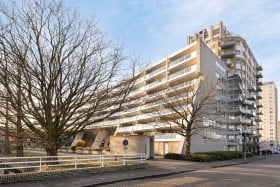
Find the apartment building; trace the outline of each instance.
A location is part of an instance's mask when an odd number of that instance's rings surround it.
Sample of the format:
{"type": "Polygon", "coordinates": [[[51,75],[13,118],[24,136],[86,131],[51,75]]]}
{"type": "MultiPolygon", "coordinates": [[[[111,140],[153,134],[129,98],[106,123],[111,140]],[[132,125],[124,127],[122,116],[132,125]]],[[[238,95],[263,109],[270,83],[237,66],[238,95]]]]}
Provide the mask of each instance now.
{"type": "Polygon", "coordinates": [[[255,58],[246,41],[241,37],[232,35],[223,24],[221,21],[220,23],[214,26],[204,29],[192,36],[187,36],[187,44],[190,45],[199,39],[205,42],[212,51],[221,59],[223,63],[231,69],[232,73],[228,78],[228,101],[229,105],[228,112],[228,132],[227,137],[228,143],[227,150],[241,150],[245,148],[245,143],[248,151],[254,152],[258,151],[259,147],[258,143],[260,135],[259,121],[261,121],[259,109],[263,106],[260,103],[261,96],[260,96],[262,81],[261,82],[262,74],[262,68],[255,58]]]}
{"type": "MultiPolygon", "coordinates": [[[[103,128],[103,134],[118,136],[133,137],[139,136],[154,137],[145,142],[140,137],[139,140],[142,144],[134,145],[132,149],[137,152],[137,147],[143,147],[148,143],[149,145],[153,144],[155,153],[162,154],[169,152],[183,153],[184,137],[183,137],[169,130],[177,126],[171,123],[163,123],[160,119],[159,111],[165,115],[173,115],[172,112],[163,110],[162,107],[163,102],[161,96],[164,94],[177,94],[177,92],[172,93],[172,90],[182,90],[189,87],[198,85],[203,80],[209,80],[213,82],[219,81],[223,83],[222,87],[224,111],[219,111],[213,120],[204,121],[206,125],[210,121],[215,125],[219,126],[216,131],[204,131],[205,136],[193,135],[191,141],[191,152],[226,150],[237,150],[242,152],[246,147],[247,151],[256,152],[259,150],[259,144],[260,130],[259,125],[261,113],[259,110],[262,106],[260,102],[261,97],[260,94],[261,88],[262,68],[257,62],[253,54],[245,40],[239,36],[232,36],[221,21],[219,24],[203,30],[193,36],[187,36],[187,46],[184,48],[152,65],[138,74],[138,78],[135,83],[135,89],[130,93],[128,98],[123,105],[125,107],[121,111],[115,114],[105,121],[93,124],[88,129],[103,128]],[[109,132],[104,134],[104,130],[109,132]]],[[[99,140],[95,139],[93,143],[94,147],[99,145],[98,141],[104,141],[104,136],[98,136],[99,140]]],[[[77,135],[75,139],[83,138],[87,130],[77,135]]],[[[181,93],[180,97],[188,97],[188,93],[181,93]]],[[[114,140],[116,138],[111,138],[110,141],[114,140]]],[[[135,137],[133,141],[138,141],[135,137]]]]}
{"type": "Polygon", "coordinates": [[[279,142],[278,133],[278,126],[277,121],[278,123],[277,114],[277,89],[275,84],[273,80],[268,82],[264,82],[262,86],[261,85],[262,90],[261,94],[262,98],[261,102],[263,106],[260,111],[263,115],[262,117],[262,121],[260,123],[260,128],[262,128],[262,135],[260,139],[260,145],[261,149],[269,149],[274,150],[278,148],[278,140],[279,142]]]}
{"type": "MultiPolygon", "coordinates": [[[[185,93],[184,89],[197,86],[203,81],[219,82],[226,86],[227,75],[229,69],[222,62],[204,42],[197,40],[181,50],[163,59],[139,73],[138,78],[135,83],[135,89],[129,95],[127,100],[123,105],[125,109],[111,116],[108,120],[94,124],[88,129],[100,127],[104,129],[108,128],[113,129],[115,136],[125,136],[126,138],[139,135],[153,137],[154,145],[154,150],[156,154],[163,154],[169,152],[173,152],[182,153],[184,141],[184,137],[172,132],[172,128],[176,128],[176,125],[171,123],[164,123],[159,119],[164,115],[173,115],[172,112],[162,109],[163,102],[162,97],[163,94],[173,95],[180,94],[180,97],[188,97],[189,93],[185,93]],[[162,111],[160,115],[158,111],[162,111]]],[[[227,145],[227,135],[226,116],[217,115],[212,122],[219,125],[220,129],[208,134],[214,141],[199,135],[192,136],[192,141],[191,152],[221,150],[225,150],[227,145]],[[217,119],[221,119],[219,122],[217,119]]],[[[82,139],[86,131],[77,134],[76,139],[82,139]]],[[[141,145],[137,144],[138,147],[145,146],[146,142],[141,145]]],[[[224,99],[227,99],[224,94],[224,99]]],[[[113,137],[109,139],[112,141],[113,137]]],[[[225,86],[220,87],[225,88],[225,86]]]]}

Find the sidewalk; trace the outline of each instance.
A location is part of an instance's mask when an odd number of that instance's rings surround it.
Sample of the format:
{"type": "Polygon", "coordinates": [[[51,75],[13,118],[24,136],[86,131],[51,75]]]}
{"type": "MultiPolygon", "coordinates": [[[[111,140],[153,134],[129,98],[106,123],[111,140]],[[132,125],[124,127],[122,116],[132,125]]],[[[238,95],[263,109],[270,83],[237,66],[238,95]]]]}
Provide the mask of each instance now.
{"type": "Polygon", "coordinates": [[[141,169],[130,171],[113,172],[107,173],[96,174],[88,176],[74,176],[70,178],[64,178],[52,179],[51,181],[47,181],[27,182],[15,184],[3,185],[4,186],[18,187],[22,186],[31,187],[49,187],[47,186],[56,187],[60,187],[64,186],[71,187],[81,186],[85,187],[98,186],[124,181],[148,178],[154,178],[159,177],[198,170],[206,169],[209,168],[222,167],[234,165],[244,164],[267,158],[264,156],[258,156],[251,158],[247,158],[247,160],[239,159],[225,161],[211,162],[197,162],[183,161],[173,160],[158,158],[151,160],[144,161],[150,166],[146,169],[141,169]]]}

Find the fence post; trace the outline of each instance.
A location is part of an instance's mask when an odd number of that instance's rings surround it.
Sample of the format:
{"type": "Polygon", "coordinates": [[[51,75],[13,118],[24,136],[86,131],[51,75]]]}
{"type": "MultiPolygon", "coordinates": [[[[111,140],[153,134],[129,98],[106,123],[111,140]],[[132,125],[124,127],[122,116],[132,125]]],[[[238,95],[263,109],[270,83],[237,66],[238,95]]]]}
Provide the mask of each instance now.
{"type": "Polygon", "coordinates": [[[75,169],[77,169],[77,157],[76,156],[74,157],[75,161],[75,169]]]}
{"type": "Polygon", "coordinates": [[[123,159],[123,165],[126,165],[126,154],[124,152],[123,159]]]}
{"type": "Polygon", "coordinates": [[[43,171],[42,170],[42,158],[40,156],[40,167],[39,172],[43,171]]]}
{"type": "Polygon", "coordinates": [[[102,151],[100,154],[101,167],[104,167],[104,161],[102,151]]]}
{"type": "Polygon", "coordinates": [[[143,163],[143,155],[141,153],[140,159],[140,163],[143,163]]]}

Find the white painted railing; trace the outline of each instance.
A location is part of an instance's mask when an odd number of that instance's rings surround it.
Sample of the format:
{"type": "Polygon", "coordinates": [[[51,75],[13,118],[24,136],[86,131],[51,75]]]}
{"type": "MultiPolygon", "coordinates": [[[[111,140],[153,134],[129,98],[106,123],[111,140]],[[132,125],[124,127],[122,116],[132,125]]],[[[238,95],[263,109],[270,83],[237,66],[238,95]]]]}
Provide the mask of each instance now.
{"type": "Polygon", "coordinates": [[[48,168],[61,168],[73,169],[89,167],[103,167],[106,165],[125,165],[128,163],[136,162],[137,163],[143,163],[143,161],[147,159],[145,154],[112,154],[108,155],[100,154],[98,155],[85,155],[63,156],[57,156],[23,157],[0,157],[0,171],[9,170],[13,170],[26,169],[35,168],[33,172],[41,172],[43,168],[47,167],[48,168]]]}

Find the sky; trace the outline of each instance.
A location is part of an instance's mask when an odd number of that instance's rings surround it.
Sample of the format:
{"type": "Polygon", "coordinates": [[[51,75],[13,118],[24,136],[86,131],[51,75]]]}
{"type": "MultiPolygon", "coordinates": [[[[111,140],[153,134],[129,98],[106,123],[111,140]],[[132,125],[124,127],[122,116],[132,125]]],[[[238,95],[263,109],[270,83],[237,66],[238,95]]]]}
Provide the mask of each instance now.
{"type": "MultiPolygon", "coordinates": [[[[189,0],[90,0],[65,0],[65,4],[70,7],[77,9],[84,16],[91,18],[97,19],[100,27],[111,40],[120,42],[124,44],[128,53],[133,56],[139,56],[144,60],[151,64],[155,63],[160,60],[185,47],[187,35],[193,35],[203,29],[218,24],[221,20],[229,31],[234,35],[238,35],[244,38],[247,42],[259,64],[263,66],[263,81],[274,81],[280,92],[280,0],[189,0]]],[[[278,120],[280,120],[280,110],[278,110],[278,120]]],[[[277,97],[280,99],[280,93],[277,97]]]]}

